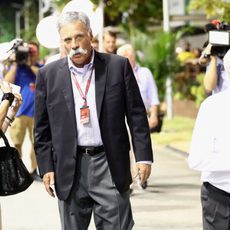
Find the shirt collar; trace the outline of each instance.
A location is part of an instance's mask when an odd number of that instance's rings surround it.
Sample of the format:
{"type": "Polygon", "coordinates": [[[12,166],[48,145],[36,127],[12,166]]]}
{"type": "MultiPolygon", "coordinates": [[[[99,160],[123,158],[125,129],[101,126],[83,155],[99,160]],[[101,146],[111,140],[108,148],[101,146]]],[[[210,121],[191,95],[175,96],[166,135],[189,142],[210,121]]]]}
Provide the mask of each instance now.
{"type": "Polygon", "coordinates": [[[85,73],[93,67],[94,61],[95,52],[92,48],[92,53],[90,62],[86,64],[81,68],[75,66],[69,56],[67,56],[68,63],[69,69],[72,72],[77,75],[85,75],[85,73]]]}

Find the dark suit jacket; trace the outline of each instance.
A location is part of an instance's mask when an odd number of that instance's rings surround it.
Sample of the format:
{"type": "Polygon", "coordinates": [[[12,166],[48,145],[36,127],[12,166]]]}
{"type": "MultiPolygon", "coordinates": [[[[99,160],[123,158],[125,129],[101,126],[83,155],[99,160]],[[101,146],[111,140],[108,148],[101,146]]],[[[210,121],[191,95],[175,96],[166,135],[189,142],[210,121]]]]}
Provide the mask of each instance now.
{"type": "MultiPolygon", "coordinates": [[[[128,59],[115,55],[99,53],[96,52],[94,60],[95,66],[95,81],[96,103],[97,112],[102,139],[107,157],[109,166],[113,180],[118,190],[121,192],[128,191],[131,180],[129,155],[130,145],[125,120],[125,115],[131,132],[135,155],[137,161],[153,161],[150,134],[145,109],[140,94],[138,86],[129,63],[128,59]]],[[[76,166],[77,152],[77,132],[74,103],[70,73],[68,66],[67,57],[49,64],[40,69],[37,77],[35,95],[35,150],[39,168],[41,175],[51,171],[55,172],[55,187],[58,198],[63,200],[67,199],[73,184],[74,177],[77,172],[76,166]]]]}

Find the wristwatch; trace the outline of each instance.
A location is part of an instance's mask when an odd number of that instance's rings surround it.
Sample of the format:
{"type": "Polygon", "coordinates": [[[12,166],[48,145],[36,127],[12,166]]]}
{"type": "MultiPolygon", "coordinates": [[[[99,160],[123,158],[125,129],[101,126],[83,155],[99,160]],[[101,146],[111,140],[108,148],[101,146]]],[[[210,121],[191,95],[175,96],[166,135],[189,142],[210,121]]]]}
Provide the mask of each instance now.
{"type": "Polygon", "coordinates": [[[11,107],[12,102],[13,102],[15,97],[14,94],[9,92],[10,93],[4,93],[2,98],[2,102],[4,100],[8,100],[10,104],[11,107]]]}

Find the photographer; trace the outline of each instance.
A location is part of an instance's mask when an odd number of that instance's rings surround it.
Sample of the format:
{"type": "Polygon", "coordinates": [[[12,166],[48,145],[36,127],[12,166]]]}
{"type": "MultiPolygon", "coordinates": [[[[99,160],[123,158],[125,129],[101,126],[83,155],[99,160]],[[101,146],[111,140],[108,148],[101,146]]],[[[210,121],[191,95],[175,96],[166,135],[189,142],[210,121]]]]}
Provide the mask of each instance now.
{"type": "Polygon", "coordinates": [[[230,85],[226,72],[223,65],[223,58],[220,56],[216,56],[218,55],[211,54],[212,44],[208,43],[208,44],[202,53],[201,58],[200,56],[199,62],[202,66],[207,64],[207,68],[204,79],[204,85],[205,89],[208,94],[212,94],[220,92],[227,89],[230,85]]]}
{"type": "Polygon", "coordinates": [[[12,64],[9,69],[5,76],[5,80],[9,82],[21,86],[21,93],[23,98],[23,102],[19,110],[16,115],[15,121],[14,121],[10,130],[10,134],[13,142],[15,146],[18,150],[21,155],[22,153],[22,146],[27,128],[29,132],[30,139],[32,146],[30,156],[31,160],[31,164],[32,174],[34,177],[34,179],[39,179],[39,178],[36,172],[37,165],[34,151],[33,138],[34,116],[34,95],[36,75],[38,70],[41,66],[38,62],[39,53],[38,44],[34,42],[30,42],[29,44],[22,43],[18,45],[16,43],[15,51],[13,54],[13,60],[11,56],[12,64]]]}
{"type": "Polygon", "coordinates": [[[228,47],[219,43],[219,37],[213,37],[211,38],[210,34],[212,32],[214,32],[218,34],[223,32],[229,30],[229,26],[223,22],[221,22],[217,20],[213,20],[212,23],[206,24],[204,30],[209,33],[209,40],[211,39],[213,41],[212,42],[208,41],[204,44],[204,50],[198,62],[202,65],[207,65],[207,68],[206,73],[204,79],[204,85],[205,89],[208,94],[214,94],[222,91],[227,89],[230,85],[223,63],[223,57],[227,51],[228,47]]]}

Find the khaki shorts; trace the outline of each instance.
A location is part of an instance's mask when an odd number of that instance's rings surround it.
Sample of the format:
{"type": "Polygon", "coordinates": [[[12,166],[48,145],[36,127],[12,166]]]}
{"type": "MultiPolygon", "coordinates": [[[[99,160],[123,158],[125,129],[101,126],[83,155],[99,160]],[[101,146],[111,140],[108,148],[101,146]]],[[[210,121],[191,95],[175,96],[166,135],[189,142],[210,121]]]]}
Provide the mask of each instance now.
{"type": "Polygon", "coordinates": [[[23,143],[26,132],[26,129],[28,129],[29,133],[29,137],[31,141],[32,144],[34,144],[33,132],[34,124],[34,118],[27,116],[21,115],[23,116],[16,117],[10,128],[10,135],[12,140],[15,146],[16,145],[22,145],[23,143]]]}

